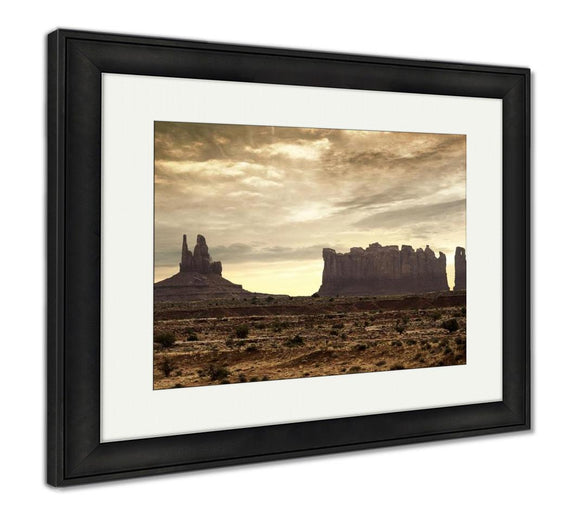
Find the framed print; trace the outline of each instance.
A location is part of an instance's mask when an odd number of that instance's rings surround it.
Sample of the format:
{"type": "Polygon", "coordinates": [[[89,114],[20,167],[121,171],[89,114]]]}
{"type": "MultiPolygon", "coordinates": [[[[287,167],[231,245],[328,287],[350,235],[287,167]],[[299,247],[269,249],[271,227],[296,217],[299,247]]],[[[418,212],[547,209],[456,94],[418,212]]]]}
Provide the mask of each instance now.
{"type": "Polygon", "coordinates": [[[530,74],[529,69],[420,61],[58,30],[48,36],[48,398],[47,437],[48,483],[57,486],[524,429],[530,428],[529,269],[530,74]]]}

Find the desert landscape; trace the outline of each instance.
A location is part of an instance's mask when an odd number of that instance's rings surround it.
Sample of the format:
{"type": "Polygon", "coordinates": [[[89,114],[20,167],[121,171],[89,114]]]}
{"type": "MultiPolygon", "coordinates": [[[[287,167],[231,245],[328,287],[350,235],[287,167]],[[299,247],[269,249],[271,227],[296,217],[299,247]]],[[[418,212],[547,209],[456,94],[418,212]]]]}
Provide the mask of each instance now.
{"type": "Polygon", "coordinates": [[[210,302],[170,303],[157,304],[155,310],[154,388],[158,389],[218,384],[241,383],[294,378],[456,365],[466,363],[465,292],[416,296],[378,297],[295,297],[223,299],[210,302]]]}
{"type": "Polygon", "coordinates": [[[158,390],[228,384],[259,384],[270,381],[327,376],[358,377],[365,373],[445,367],[467,364],[466,313],[467,264],[466,249],[466,135],[461,133],[429,133],[284,126],[154,121],[154,316],[152,348],[153,389],[158,390]]]}
{"type": "MultiPolygon", "coordinates": [[[[189,251],[186,236],[183,237],[181,272],[155,286],[156,295],[154,319],[154,389],[162,389],[287,379],[466,364],[466,295],[464,289],[446,290],[419,294],[380,296],[321,296],[318,292],[309,298],[251,293],[221,277],[221,263],[211,261],[205,238],[199,235],[194,252],[189,251]]],[[[355,252],[352,264],[361,267],[356,255],[383,260],[388,254],[394,255],[396,250],[375,246],[369,251],[355,252]]],[[[357,288],[353,282],[362,281],[349,269],[349,278],[342,283],[349,289],[357,288]]],[[[410,263],[408,285],[417,285],[412,270],[418,265],[410,263]]],[[[338,291],[340,271],[328,271],[338,291]]],[[[417,261],[417,251],[405,250],[411,261],[417,261]]],[[[403,289],[405,279],[399,274],[397,289],[403,289]]]]}

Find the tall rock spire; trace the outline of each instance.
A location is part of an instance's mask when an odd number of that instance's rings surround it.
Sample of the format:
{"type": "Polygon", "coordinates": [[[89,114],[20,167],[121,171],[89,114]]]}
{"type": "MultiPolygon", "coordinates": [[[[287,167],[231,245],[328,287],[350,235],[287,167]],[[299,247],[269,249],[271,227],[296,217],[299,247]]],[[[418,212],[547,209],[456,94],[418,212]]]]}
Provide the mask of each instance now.
{"type": "Polygon", "coordinates": [[[212,262],[208,247],[204,235],[197,235],[197,242],[192,253],[188,248],[187,241],[187,237],[184,233],[183,237],[181,262],[180,265],[180,272],[196,272],[202,274],[216,274],[221,275],[222,271],[221,262],[212,262]]]}
{"type": "Polygon", "coordinates": [[[455,263],[455,280],[454,291],[461,290],[466,290],[466,257],[465,248],[461,247],[456,247],[454,263],[455,263]]]}

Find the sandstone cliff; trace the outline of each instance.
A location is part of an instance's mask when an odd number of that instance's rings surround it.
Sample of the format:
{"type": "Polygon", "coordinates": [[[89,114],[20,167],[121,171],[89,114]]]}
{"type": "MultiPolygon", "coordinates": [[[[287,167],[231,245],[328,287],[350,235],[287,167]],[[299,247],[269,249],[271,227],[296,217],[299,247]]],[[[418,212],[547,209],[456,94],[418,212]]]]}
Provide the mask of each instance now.
{"type": "Polygon", "coordinates": [[[411,246],[403,245],[401,249],[396,246],[382,246],[378,243],[374,243],[365,249],[357,247],[351,248],[349,253],[339,253],[329,248],[323,249],[324,266],[322,284],[319,291],[319,295],[389,295],[449,290],[446,271],[446,255],[439,251],[439,257],[427,246],[424,250],[420,248],[415,251],[411,246]]]}

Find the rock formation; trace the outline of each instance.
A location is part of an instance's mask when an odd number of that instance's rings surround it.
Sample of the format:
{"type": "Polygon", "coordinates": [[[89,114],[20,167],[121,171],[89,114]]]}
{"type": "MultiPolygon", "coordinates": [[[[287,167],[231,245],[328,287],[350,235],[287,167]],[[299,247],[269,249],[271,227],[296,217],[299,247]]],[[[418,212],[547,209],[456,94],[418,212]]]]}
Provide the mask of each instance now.
{"type": "Polygon", "coordinates": [[[221,275],[222,271],[222,267],[221,262],[212,262],[209,254],[209,250],[204,235],[197,235],[197,242],[193,252],[188,250],[187,237],[184,233],[182,244],[182,254],[180,266],[180,272],[196,272],[202,274],[214,274],[221,275]]]}
{"type": "Polygon", "coordinates": [[[179,265],[179,272],[171,277],[154,284],[154,301],[186,301],[221,298],[235,298],[255,295],[243,289],[241,285],[235,284],[222,277],[222,262],[212,262],[204,235],[198,235],[196,244],[192,253],[188,248],[187,237],[183,234],[181,261],[179,265]]]}
{"type": "Polygon", "coordinates": [[[454,263],[455,263],[455,280],[454,291],[461,290],[466,290],[466,258],[465,249],[462,247],[456,247],[454,263]]]}
{"type": "Polygon", "coordinates": [[[324,266],[322,284],[318,293],[325,296],[340,295],[389,295],[418,293],[449,290],[446,271],[446,255],[439,251],[439,257],[427,246],[424,250],[420,248],[415,251],[411,246],[405,245],[399,250],[398,246],[382,246],[378,243],[374,243],[365,249],[357,247],[351,248],[349,253],[341,254],[330,248],[323,248],[324,266]]]}

